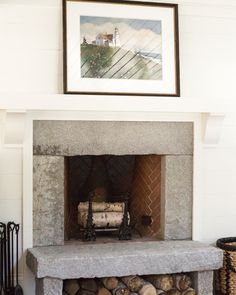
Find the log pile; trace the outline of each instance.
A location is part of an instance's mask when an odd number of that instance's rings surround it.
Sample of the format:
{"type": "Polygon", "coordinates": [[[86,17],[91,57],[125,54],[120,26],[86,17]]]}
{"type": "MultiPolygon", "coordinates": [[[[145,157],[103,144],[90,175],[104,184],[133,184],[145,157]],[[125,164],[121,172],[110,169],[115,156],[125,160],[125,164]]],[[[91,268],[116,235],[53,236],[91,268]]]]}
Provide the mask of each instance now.
{"type": "Polygon", "coordinates": [[[192,280],[188,275],[184,274],[174,274],[172,275],[165,275],[139,276],[129,276],[117,278],[115,277],[97,278],[91,279],[65,280],[63,288],[63,295],[197,295],[196,291],[192,287],[192,280]]]}

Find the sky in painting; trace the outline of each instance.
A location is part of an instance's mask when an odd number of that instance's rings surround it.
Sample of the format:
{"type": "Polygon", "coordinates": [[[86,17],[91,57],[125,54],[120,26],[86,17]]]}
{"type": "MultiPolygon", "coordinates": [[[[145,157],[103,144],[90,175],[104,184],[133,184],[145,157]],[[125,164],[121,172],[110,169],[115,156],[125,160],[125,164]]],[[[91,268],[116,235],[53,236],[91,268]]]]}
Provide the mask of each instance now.
{"type": "Polygon", "coordinates": [[[130,50],[139,50],[156,52],[161,53],[161,21],[157,20],[128,19],[124,18],[97,17],[96,17],[90,16],[80,16],[80,21],[81,43],[84,36],[89,44],[93,42],[99,33],[103,33],[112,34],[115,28],[118,28],[120,37],[121,47],[130,50]]]}

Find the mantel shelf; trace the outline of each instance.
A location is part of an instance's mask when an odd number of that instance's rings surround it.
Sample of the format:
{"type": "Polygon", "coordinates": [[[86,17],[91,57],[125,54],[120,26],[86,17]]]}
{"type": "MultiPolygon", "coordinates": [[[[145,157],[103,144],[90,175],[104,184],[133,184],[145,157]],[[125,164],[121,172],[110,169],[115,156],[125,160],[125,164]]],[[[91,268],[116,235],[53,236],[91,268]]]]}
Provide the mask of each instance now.
{"type": "Polygon", "coordinates": [[[205,100],[199,98],[181,97],[182,98],[174,97],[148,97],[126,96],[121,96],[77,95],[53,94],[26,94],[18,93],[11,94],[0,94],[0,109],[13,111],[84,111],[117,112],[148,112],[189,113],[224,113],[231,112],[234,108],[234,100],[232,99],[224,100],[219,98],[214,101],[206,98],[205,100]]]}

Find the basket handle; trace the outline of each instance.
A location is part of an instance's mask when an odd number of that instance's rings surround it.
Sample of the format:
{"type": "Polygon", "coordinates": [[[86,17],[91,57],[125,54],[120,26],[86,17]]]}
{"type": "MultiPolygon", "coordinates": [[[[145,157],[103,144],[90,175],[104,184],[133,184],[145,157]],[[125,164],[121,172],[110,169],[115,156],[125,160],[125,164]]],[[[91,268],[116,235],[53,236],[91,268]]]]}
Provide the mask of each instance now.
{"type": "Polygon", "coordinates": [[[232,258],[231,258],[229,253],[226,253],[226,257],[228,266],[230,270],[231,271],[235,273],[236,273],[236,267],[234,267],[233,263],[232,258]]]}

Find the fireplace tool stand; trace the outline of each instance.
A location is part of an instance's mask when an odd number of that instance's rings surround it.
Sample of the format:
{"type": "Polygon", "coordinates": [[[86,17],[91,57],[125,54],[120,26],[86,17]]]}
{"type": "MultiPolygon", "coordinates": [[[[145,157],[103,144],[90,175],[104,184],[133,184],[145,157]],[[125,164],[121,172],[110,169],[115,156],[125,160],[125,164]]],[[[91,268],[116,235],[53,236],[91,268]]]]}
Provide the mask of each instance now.
{"type": "MultiPolygon", "coordinates": [[[[132,237],[131,231],[131,227],[129,223],[128,202],[129,198],[129,194],[124,195],[126,196],[122,196],[119,198],[124,200],[124,209],[122,222],[118,229],[111,229],[114,231],[118,231],[118,234],[119,240],[130,240],[132,237]]],[[[96,230],[95,226],[93,222],[93,211],[92,206],[94,194],[93,192],[89,194],[89,198],[88,202],[89,202],[87,218],[86,222],[86,226],[84,230],[83,236],[83,240],[86,241],[95,241],[96,239],[96,230]]],[[[110,228],[108,227],[109,228],[104,228],[103,231],[105,231],[110,228]]],[[[102,231],[101,228],[100,231],[102,231]]]]}
{"type": "Polygon", "coordinates": [[[8,222],[7,225],[3,223],[0,223],[0,295],[23,295],[23,291],[18,281],[19,274],[18,271],[18,249],[19,243],[18,239],[19,233],[19,224],[12,222],[8,222]],[[16,266],[15,270],[14,272],[14,266],[16,266]],[[14,256],[16,252],[16,257],[14,256]]]}

